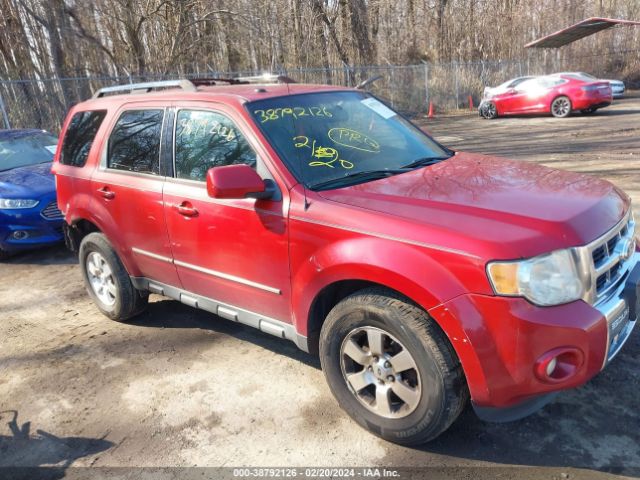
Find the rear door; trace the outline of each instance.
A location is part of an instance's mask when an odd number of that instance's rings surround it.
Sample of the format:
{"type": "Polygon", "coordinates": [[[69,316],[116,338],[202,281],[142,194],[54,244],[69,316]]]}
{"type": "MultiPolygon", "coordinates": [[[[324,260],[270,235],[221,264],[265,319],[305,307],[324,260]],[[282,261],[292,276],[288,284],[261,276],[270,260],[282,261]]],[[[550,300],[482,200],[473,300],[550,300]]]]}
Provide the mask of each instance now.
{"type": "Polygon", "coordinates": [[[174,135],[174,179],[167,179],[164,192],[165,212],[175,264],[182,284],[186,290],[223,303],[278,320],[290,323],[290,284],[287,217],[288,199],[286,190],[280,187],[278,196],[270,200],[242,199],[215,199],[208,196],[205,179],[208,169],[217,166],[245,163],[254,168],[265,180],[274,178],[265,163],[258,143],[253,140],[249,127],[230,109],[220,106],[213,109],[209,105],[183,103],[176,105],[174,135]]]}
{"type": "Polygon", "coordinates": [[[179,286],[179,280],[174,266],[164,214],[162,195],[165,178],[160,166],[160,161],[163,125],[168,117],[167,109],[146,104],[130,104],[120,110],[115,116],[107,142],[103,147],[100,165],[92,177],[95,211],[101,216],[100,223],[110,230],[107,235],[116,244],[128,265],[133,267],[129,273],[136,276],[142,276],[171,285],[179,286]]]}

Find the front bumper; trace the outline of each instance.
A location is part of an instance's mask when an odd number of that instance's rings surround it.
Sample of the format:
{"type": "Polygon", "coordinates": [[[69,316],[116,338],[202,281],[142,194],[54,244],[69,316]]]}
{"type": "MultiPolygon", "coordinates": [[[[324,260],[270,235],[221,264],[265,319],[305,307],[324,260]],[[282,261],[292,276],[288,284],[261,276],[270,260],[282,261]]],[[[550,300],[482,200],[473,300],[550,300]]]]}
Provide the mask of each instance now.
{"type": "Polygon", "coordinates": [[[55,214],[51,215],[51,210],[43,211],[53,202],[55,198],[44,198],[36,207],[28,209],[0,210],[0,249],[10,252],[32,249],[40,246],[52,244],[62,241],[64,237],[62,229],[63,221],[62,217],[55,214]]]}
{"type": "Polygon", "coordinates": [[[460,359],[465,372],[473,404],[480,417],[493,421],[510,421],[529,415],[546,404],[559,391],[575,387],[585,383],[599,372],[617,355],[635,327],[638,309],[638,286],[640,282],[640,253],[635,253],[635,263],[626,279],[609,299],[594,307],[582,300],[554,307],[537,307],[523,299],[470,294],[461,296],[431,310],[430,313],[447,332],[460,332],[449,337],[460,359]],[[551,352],[572,351],[573,364],[567,375],[560,378],[546,378],[539,373],[541,360],[551,352]]]}

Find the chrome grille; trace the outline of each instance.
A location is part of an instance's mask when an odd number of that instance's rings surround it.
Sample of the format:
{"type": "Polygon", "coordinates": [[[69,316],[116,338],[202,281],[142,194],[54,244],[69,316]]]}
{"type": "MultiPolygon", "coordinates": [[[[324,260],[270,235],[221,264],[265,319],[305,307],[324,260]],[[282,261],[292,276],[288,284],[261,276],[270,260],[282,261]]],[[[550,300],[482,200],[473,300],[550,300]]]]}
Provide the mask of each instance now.
{"type": "Polygon", "coordinates": [[[54,201],[48,204],[41,212],[41,216],[49,220],[55,220],[64,218],[62,214],[58,207],[57,202],[54,201]]]}
{"type": "Polygon", "coordinates": [[[630,209],[621,221],[612,229],[604,235],[587,246],[587,250],[590,254],[589,268],[592,280],[592,287],[588,295],[590,303],[595,304],[607,299],[628,275],[633,253],[635,249],[635,223],[630,209]]]}

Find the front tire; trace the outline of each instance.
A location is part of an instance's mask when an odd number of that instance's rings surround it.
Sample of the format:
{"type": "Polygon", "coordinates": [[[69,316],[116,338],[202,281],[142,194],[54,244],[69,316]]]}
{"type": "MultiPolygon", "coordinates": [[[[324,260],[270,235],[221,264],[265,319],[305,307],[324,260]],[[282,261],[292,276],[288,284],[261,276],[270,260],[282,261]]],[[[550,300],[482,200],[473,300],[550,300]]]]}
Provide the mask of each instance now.
{"type": "Polygon", "coordinates": [[[0,261],[3,261],[9,259],[11,255],[10,254],[10,253],[0,248],[0,261]]]}
{"type": "Polygon", "coordinates": [[[480,110],[480,114],[483,118],[488,119],[494,119],[498,117],[497,107],[496,107],[495,103],[491,102],[487,102],[480,110]]]}
{"type": "Polygon", "coordinates": [[[569,116],[572,110],[571,102],[569,98],[565,96],[559,96],[553,100],[550,110],[552,115],[557,118],[565,118],[569,116]]]}
{"type": "Polygon", "coordinates": [[[322,328],[320,338],[320,357],[322,368],[330,388],[341,407],[360,425],[386,440],[405,445],[416,445],[430,441],[447,429],[459,415],[468,400],[468,392],[460,363],[446,337],[425,311],[401,296],[381,288],[372,288],[359,291],[344,299],[331,310],[322,328]]]}
{"type": "Polygon", "coordinates": [[[86,288],[88,292],[102,313],[113,320],[122,322],[142,313],[146,308],[148,301],[148,293],[137,290],[133,285],[127,272],[112,246],[102,233],[94,232],[84,237],[80,245],[79,254],[79,260],[86,288]]]}

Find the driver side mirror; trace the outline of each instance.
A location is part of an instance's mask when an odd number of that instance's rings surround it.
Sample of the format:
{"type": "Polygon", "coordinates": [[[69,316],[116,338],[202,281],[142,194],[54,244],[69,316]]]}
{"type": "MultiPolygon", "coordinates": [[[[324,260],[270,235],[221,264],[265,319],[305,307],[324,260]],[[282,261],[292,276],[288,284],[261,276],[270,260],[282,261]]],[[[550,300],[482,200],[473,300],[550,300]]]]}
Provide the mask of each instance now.
{"type": "Polygon", "coordinates": [[[207,171],[206,182],[208,195],[213,198],[228,199],[254,198],[259,199],[268,199],[273,197],[275,189],[262,179],[253,168],[245,164],[238,164],[211,168],[207,171]]]}

